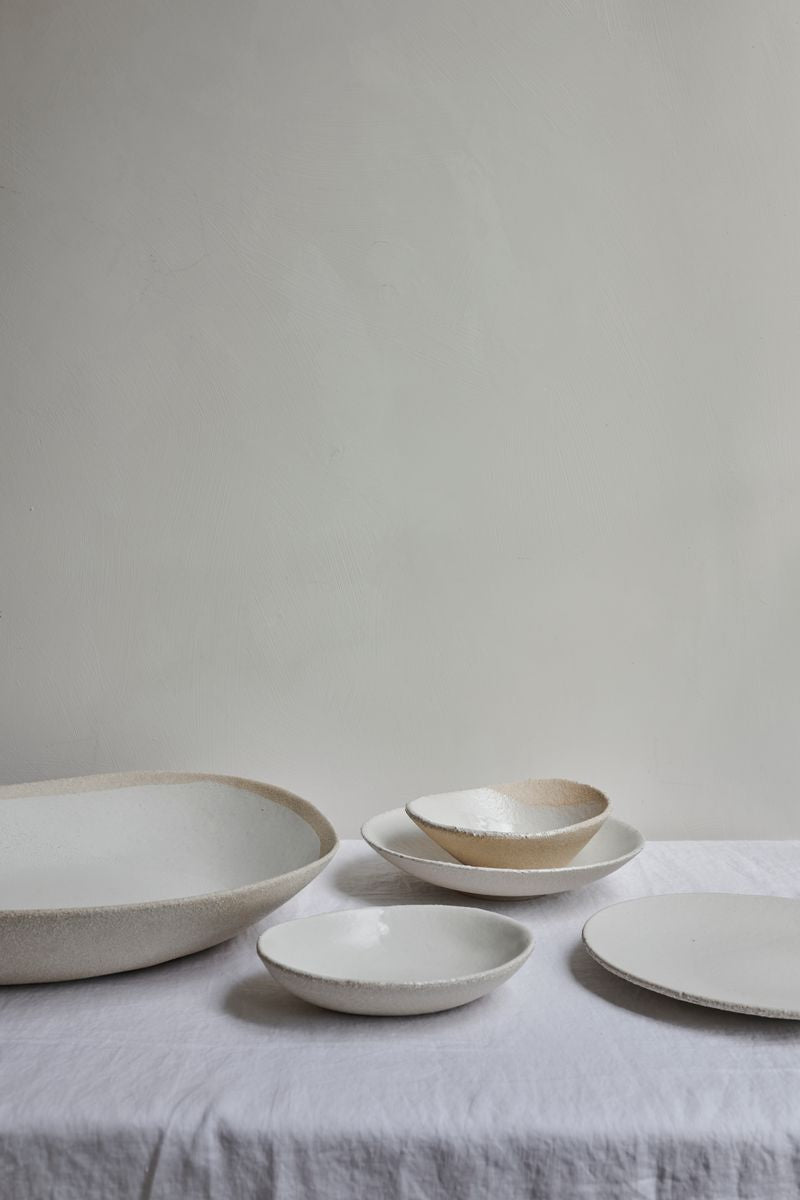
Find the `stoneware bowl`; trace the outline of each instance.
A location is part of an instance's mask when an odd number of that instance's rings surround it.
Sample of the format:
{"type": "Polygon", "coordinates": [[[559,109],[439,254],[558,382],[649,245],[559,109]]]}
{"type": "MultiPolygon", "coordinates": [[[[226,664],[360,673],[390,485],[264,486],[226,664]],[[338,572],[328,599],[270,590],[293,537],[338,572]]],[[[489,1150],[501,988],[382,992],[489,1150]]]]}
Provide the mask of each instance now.
{"type": "Polygon", "coordinates": [[[513,869],[468,866],[458,861],[423,832],[408,816],[402,807],[375,816],[366,822],[361,831],[364,839],[372,848],[392,865],[426,883],[468,894],[509,898],[533,897],[567,891],[588,885],[618,870],[639,854],[644,845],[644,838],[635,828],[611,817],[566,867],[513,869]]]}
{"type": "Polygon", "coordinates": [[[276,925],[261,934],[257,944],[258,954],[274,978],[296,996],[324,1008],[365,1015],[402,1016],[430,1013],[464,1005],[494,990],[521,967],[531,952],[534,940],[526,927],[513,919],[481,909],[432,905],[408,905],[335,911],[276,925]]]}
{"type": "Polygon", "coordinates": [[[427,796],[412,801],[406,807],[407,813],[426,834],[462,863],[475,866],[514,869],[551,868],[567,865],[601,827],[609,811],[609,801],[605,795],[592,787],[566,780],[530,780],[499,786],[427,796]]]}
{"type": "Polygon", "coordinates": [[[161,773],[98,776],[0,788],[0,984],[18,984],[82,978],[145,967],[213,946],[241,932],[296,894],[324,868],[336,851],[337,839],[331,824],[309,802],[271,785],[226,776],[161,773]]]}

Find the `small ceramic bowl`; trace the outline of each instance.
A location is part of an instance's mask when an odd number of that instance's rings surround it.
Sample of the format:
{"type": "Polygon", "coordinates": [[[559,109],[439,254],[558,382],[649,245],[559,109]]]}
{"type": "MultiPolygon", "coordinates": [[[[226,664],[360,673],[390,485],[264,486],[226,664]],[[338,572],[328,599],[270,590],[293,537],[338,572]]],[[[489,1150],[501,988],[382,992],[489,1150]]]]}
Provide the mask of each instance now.
{"type": "Polygon", "coordinates": [[[566,780],[528,780],[511,784],[428,796],[416,799],[406,806],[407,813],[424,832],[462,863],[474,866],[514,869],[550,868],[566,866],[599,829],[608,815],[610,807],[607,797],[595,788],[566,780]]]}
{"type": "Polygon", "coordinates": [[[489,993],[512,976],[524,963],[533,949],[533,938],[526,926],[506,916],[476,908],[436,905],[402,905],[334,911],[279,924],[262,933],[256,946],[259,956],[274,978],[294,994],[320,1007],[365,1015],[405,1016],[431,1013],[463,1005],[489,993]]]}

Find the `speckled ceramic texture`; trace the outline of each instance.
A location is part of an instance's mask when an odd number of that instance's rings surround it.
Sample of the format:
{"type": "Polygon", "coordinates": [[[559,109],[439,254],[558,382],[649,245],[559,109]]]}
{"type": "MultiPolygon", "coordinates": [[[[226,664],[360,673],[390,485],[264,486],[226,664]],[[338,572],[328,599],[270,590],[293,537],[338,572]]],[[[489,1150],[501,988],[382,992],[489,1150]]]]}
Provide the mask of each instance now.
{"type": "Polygon", "coordinates": [[[407,804],[406,812],[425,833],[459,861],[472,866],[517,869],[553,868],[568,865],[602,825],[611,809],[607,797],[595,788],[567,779],[532,780],[422,797],[407,804]]]}
{"type": "Polygon", "coordinates": [[[424,882],[463,893],[501,898],[532,897],[562,892],[588,885],[618,870],[640,853],[644,845],[644,838],[634,827],[610,817],[567,867],[520,870],[469,866],[459,862],[423,832],[408,816],[402,807],[375,816],[365,823],[361,832],[365,841],[388,862],[424,882]]]}
{"type": "Polygon", "coordinates": [[[643,897],[613,905],[593,915],[583,928],[583,942],[590,954],[609,971],[638,986],[696,1005],[763,1017],[800,1021],[800,899],[759,895],[716,893],[679,893],[643,897]]]}
{"type": "Polygon", "coordinates": [[[145,967],[208,948],[238,934],[288,900],[315,878],[331,859],[338,844],[332,825],[312,804],[275,786],[229,776],[156,772],[97,776],[1,787],[0,802],[0,984],[15,984],[77,979],[145,967]]]}
{"type": "Polygon", "coordinates": [[[320,1007],[356,1014],[375,1016],[408,1016],[436,1012],[467,1004],[491,992],[521,968],[533,949],[533,938],[526,926],[505,916],[477,908],[431,905],[411,905],[342,910],[273,926],[259,937],[257,948],[259,956],[275,979],[295,995],[320,1007]]]}

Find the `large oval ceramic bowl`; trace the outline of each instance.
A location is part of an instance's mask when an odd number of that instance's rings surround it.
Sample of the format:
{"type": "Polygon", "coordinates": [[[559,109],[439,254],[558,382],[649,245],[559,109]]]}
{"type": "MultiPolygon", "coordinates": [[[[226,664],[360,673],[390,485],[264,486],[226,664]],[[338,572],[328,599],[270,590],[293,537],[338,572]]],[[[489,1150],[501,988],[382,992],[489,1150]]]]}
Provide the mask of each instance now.
{"type": "Polygon", "coordinates": [[[472,866],[517,869],[560,867],[568,864],[601,827],[609,811],[609,801],[603,793],[590,786],[563,779],[533,779],[514,783],[421,797],[406,805],[407,813],[423,831],[459,861],[472,866]]]}
{"type": "Polygon", "coordinates": [[[133,773],[0,787],[0,984],[14,984],[77,979],[145,967],[208,948],[234,936],[278,907],[308,884],[332,858],[338,844],[334,830],[325,817],[306,801],[277,787],[237,778],[203,774],[133,773]]]}
{"type": "Polygon", "coordinates": [[[402,807],[372,817],[362,828],[362,837],[383,858],[406,873],[430,884],[468,894],[507,898],[535,897],[563,892],[588,885],[618,870],[639,854],[644,845],[644,838],[635,828],[611,817],[567,866],[535,869],[510,869],[469,866],[456,860],[412,822],[402,807]]]}
{"type": "Polygon", "coordinates": [[[407,905],[353,909],[329,912],[276,925],[261,934],[257,946],[259,956],[275,979],[297,996],[321,1007],[362,1015],[405,1016],[441,1011],[466,1004],[494,990],[521,967],[533,949],[533,937],[524,925],[508,917],[477,908],[431,905],[407,905]]]}

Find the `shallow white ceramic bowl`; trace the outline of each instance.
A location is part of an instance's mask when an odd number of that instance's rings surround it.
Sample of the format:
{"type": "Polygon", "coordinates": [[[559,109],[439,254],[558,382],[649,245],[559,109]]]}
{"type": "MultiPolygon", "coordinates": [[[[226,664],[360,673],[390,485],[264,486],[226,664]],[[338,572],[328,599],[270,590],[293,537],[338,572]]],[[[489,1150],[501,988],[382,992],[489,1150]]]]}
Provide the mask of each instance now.
{"type": "Polygon", "coordinates": [[[593,915],[583,928],[583,941],[590,954],[608,970],[637,985],[697,1005],[766,1017],[800,1020],[800,899],[758,895],[717,893],[679,893],[643,897],[610,906],[593,915]]]}
{"type": "Polygon", "coordinates": [[[529,929],[513,919],[480,909],[432,905],[409,905],[355,909],[326,913],[273,926],[259,937],[257,948],[259,956],[275,979],[300,998],[325,1008],[365,1015],[404,1016],[435,1012],[469,1003],[495,989],[522,966],[534,946],[529,929]]]}
{"type": "Polygon", "coordinates": [[[523,870],[469,866],[459,862],[417,827],[402,807],[375,816],[366,822],[361,831],[364,839],[376,852],[399,869],[427,883],[469,894],[510,898],[534,897],[575,889],[596,881],[619,869],[640,853],[644,845],[644,838],[634,827],[610,817],[567,867],[523,870]]]}
{"type": "Polygon", "coordinates": [[[311,881],[333,856],[338,842],[331,824],[310,803],[271,785],[225,776],[164,773],[134,773],[0,787],[0,984],[76,979],[148,966],[210,947],[233,936],[271,912],[311,881]]]}
{"type": "Polygon", "coordinates": [[[519,781],[515,783],[421,797],[406,805],[407,813],[425,833],[461,862],[473,866],[522,869],[566,866],[602,825],[609,811],[609,801],[603,793],[587,785],[559,779],[519,781]]]}

